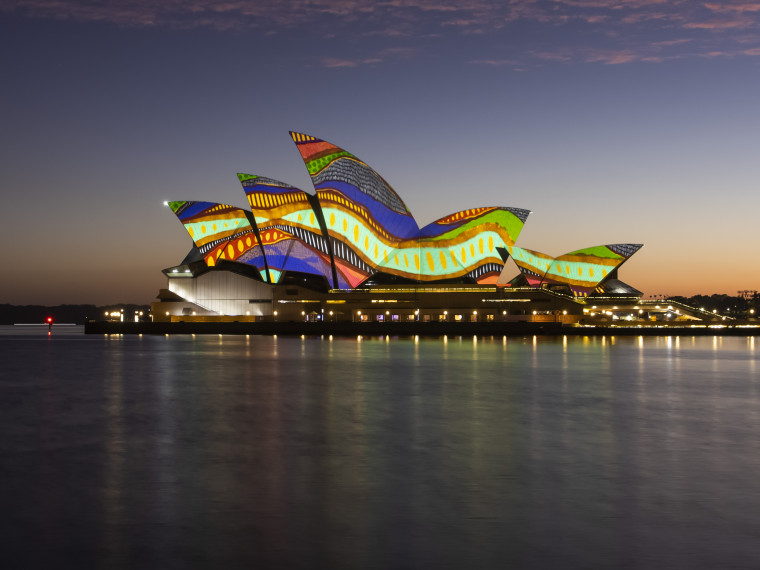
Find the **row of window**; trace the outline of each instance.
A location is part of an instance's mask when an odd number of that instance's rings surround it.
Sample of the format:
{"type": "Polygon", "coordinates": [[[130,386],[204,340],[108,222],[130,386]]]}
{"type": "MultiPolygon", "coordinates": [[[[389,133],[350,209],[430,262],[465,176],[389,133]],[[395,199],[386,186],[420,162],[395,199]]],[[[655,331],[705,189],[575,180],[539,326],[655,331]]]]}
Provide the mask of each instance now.
{"type": "Polygon", "coordinates": [[[369,322],[373,320],[379,322],[386,322],[384,321],[396,322],[404,320],[409,321],[421,320],[424,322],[429,322],[435,320],[442,322],[452,320],[456,322],[477,322],[479,319],[487,321],[491,321],[495,320],[494,314],[489,314],[479,315],[475,313],[471,314],[450,314],[442,313],[437,315],[425,314],[421,315],[411,314],[406,315],[392,314],[381,314],[383,313],[372,316],[367,314],[358,315],[361,322],[369,322]]]}

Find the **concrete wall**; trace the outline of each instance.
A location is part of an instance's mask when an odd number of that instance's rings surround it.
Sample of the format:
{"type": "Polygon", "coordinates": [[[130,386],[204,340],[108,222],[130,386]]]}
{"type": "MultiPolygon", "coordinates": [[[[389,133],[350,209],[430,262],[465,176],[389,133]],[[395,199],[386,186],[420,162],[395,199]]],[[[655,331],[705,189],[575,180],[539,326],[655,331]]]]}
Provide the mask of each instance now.
{"type": "Polygon", "coordinates": [[[229,315],[272,316],[272,308],[273,286],[228,271],[216,270],[202,274],[195,278],[174,277],[168,276],[168,289],[188,301],[211,313],[229,315]]]}

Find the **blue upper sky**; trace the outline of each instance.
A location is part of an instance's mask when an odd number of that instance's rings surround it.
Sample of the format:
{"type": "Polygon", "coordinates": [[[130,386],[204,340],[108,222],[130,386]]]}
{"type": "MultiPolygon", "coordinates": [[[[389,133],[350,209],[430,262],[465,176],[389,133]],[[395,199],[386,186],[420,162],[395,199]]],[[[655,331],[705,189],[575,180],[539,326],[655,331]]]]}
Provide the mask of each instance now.
{"type": "Polygon", "coordinates": [[[244,172],[264,175],[313,191],[288,130],[308,133],[342,146],[366,161],[396,189],[421,225],[466,207],[499,205],[533,210],[517,245],[556,255],[600,243],[633,242],[646,244],[621,270],[621,278],[649,294],[731,293],[760,286],[760,269],[754,265],[760,176],[760,2],[706,2],[650,0],[377,1],[146,1],[6,0],[0,7],[0,182],[3,198],[0,232],[6,246],[5,277],[0,283],[0,303],[149,302],[164,282],[159,269],[179,262],[192,243],[163,201],[179,199],[211,200],[244,206],[246,200],[234,174],[244,172]]]}

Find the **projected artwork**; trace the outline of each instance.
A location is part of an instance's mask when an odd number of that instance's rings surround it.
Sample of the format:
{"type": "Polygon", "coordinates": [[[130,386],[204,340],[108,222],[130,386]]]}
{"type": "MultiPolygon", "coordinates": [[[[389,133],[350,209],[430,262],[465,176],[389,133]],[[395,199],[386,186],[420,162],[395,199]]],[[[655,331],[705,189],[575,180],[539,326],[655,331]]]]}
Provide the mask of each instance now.
{"type": "MultiPolygon", "coordinates": [[[[440,219],[426,226],[419,231],[418,243],[421,268],[408,276],[425,281],[457,278],[465,276],[479,283],[495,283],[503,266],[503,262],[496,248],[514,244],[530,212],[522,209],[489,207],[462,211],[440,219]]],[[[398,253],[405,253],[414,245],[406,243],[399,248],[398,253]]],[[[398,269],[386,265],[388,272],[394,272],[398,269]]]]}
{"type": "Polygon", "coordinates": [[[311,177],[325,222],[337,269],[349,276],[349,284],[354,288],[377,271],[379,264],[404,239],[417,237],[418,226],[405,204],[392,188],[369,166],[350,153],[328,142],[303,134],[291,133],[311,177]]]}
{"type": "Polygon", "coordinates": [[[247,217],[245,210],[228,205],[201,201],[174,201],[167,203],[184,226],[209,267],[217,265],[220,260],[234,261],[252,265],[261,271],[264,269],[264,258],[254,231],[247,217]]]}
{"type": "Polygon", "coordinates": [[[587,295],[642,246],[635,244],[618,244],[581,249],[556,258],[514,245],[531,211],[525,209],[505,207],[480,207],[453,213],[421,228],[399,195],[377,172],[353,154],[326,141],[308,135],[290,132],[304,161],[316,192],[312,194],[271,178],[248,174],[238,174],[251,210],[208,202],[182,201],[168,203],[187,230],[208,265],[212,268],[222,260],[249,264],[257,268],[264,282],[280,283],[287,273],[301,273],[322,276],[331,288],[355,288],[378,273],[418,282],[455,281],[495,284],[503,269],[507,255],[511,256],[531,287],[566,285],[577,295],[587,295]]]}
{"type": "Polygon", "coordinates": [[[613,244],[586,248],[568,253],[555,258],[542,253],[513,246],[508,247],[507,250],[531,286],[536,287],[547,285],[567,285],[576,296],[586,296],[591,292],[613,271],[643,246],[639,244],[613,244]]]}
{"type": "Polygon", "coordinates": [[[419,281],[433,281],[467,277],[478,282],[494,282],[504,264],[495,248],[514,244],[530,211],[514,208],[481,208],[466,210],[447,216],[420,229],[403,201],[381,176],[354,155],[328,142],[303,134],[291,133],[309,171],[325,221],[336,264],[349,277],[349,282],[353,288],[377,271],[419,281]]]}
{"type": "Polygon", "coordinates": [[[322,275],[331,287],[348,288],[348,283],[343,275],[333,275],[329,248],[326,240],[323,236],[318,214],[312,207],[307,193],[277,180],[248,174],[238,174],[253,214],[257,232],[263,248],[269,277],[267,281],[277,284],[285,271],[292,271],[322,275]]]}

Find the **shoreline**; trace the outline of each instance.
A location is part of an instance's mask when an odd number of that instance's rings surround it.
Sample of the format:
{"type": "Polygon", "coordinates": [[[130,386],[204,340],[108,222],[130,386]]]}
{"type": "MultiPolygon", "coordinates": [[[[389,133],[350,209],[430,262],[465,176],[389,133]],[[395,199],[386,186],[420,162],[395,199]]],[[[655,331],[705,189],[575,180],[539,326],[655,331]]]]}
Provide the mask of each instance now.
{"type": "Polygon", "coordinates": [[[429,337],[452,336],[523,336],[528,335],[565,336],[760,336],[760,327],[732,326],[715,327],[659,326],[626,327],[614,326],[568,326],[560,323],[502,322],[426,322],[392,323],[316,322],[118,322],[92,321],[84,325],[84,334],[203,334],[317,336],[329,335],[338,336],[424,336],[429,337]]]}

